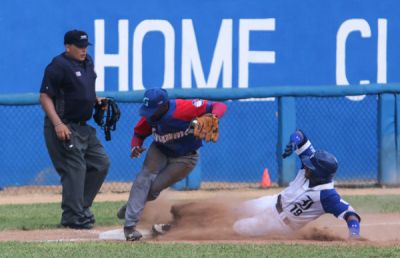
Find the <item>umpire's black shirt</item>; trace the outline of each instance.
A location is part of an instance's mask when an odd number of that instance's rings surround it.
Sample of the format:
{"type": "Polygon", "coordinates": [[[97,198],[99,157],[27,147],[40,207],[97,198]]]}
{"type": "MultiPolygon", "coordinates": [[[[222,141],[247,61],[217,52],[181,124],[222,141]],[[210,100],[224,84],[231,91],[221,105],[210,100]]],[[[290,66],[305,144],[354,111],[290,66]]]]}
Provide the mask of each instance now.
{"type": "Polygon", "coordinates": [[[90,119],[92,115],[94,105],[96,100],[95,85],[96,75],[91,57],[88,54],[85,61],[78,61],[67,57],[65,53],[63,53],[55,57],[50,64],[46,67],[41,87],[40,92],[46,94],[51,98],[55,104],[57,112],[61,119],[75,122],[82,121],[86,121],[90,119]]]}

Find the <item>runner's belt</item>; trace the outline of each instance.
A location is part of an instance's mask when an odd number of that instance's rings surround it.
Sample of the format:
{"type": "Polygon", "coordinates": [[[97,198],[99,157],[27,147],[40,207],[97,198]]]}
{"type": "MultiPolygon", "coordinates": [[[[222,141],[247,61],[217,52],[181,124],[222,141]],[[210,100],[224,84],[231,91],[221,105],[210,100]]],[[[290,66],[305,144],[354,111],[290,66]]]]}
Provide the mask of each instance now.
{"type": "MultiPolygon", "coordinates": [[[[283,211],[281,199],[281,195],[279,194],[277,198],[277,201],[275,206],[278,213],[279,214],[281,214],[283,211]]],[[[284,223],[290,227],[290,221],[286,216],[283,220],[284,223]]]]}
{"type": "Polygon", "coordinates": [[[277,211],[279,214],[283,212],[283,210],[281,200],[281,195],[279,194],[277,198],[277,201],[275,206],[277,211]]]}

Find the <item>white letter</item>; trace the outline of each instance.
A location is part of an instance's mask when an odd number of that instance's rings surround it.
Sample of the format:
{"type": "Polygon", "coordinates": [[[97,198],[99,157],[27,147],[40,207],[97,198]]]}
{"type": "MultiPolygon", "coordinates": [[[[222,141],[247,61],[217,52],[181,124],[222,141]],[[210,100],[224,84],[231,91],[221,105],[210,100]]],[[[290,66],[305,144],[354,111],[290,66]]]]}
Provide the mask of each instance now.
{"type": "MultiPolygon", "coordinates": [[[[356,31],[360,31],[363,38],[371,37],[371,32],[369,24],[363,19],[351,19],[344,22],[340,27],[337,34],[337,41],[336,46],[337,44],[336,55],[336,85],[349,85],[349,83],[346,74],[346,42],[348,37],[350,33],[356,31]]],[[[357,101],[362,100],[365,96],[364,94],[360,96],[354,96],[346,97],[352,100],[357,101]]],[[[370,84],[369,80],[361,80],[359,84],[370,84]]]]}
{"type": "Polygon", "coordinates": [[[378,60],[377,61],[377,83],[383,83],[383,84],[387,83],[387,20],[385,19],[378,19],[378,39],[377,56],[378,60]]]}
{"type": "Polygon", "coordinates": [[[162,20],[144,20],[137,26],[134,33],[133,46],[133,90],[143,90],[144,88],[143,82],[142,63],[142,50],[143,40],[145,36],[148,32],[161,32],[165,39],[164,57],[165,61],[164,72],[164,79],[163,83],[162,88],[174,88],[174,57],[175,39],[175,35],[174,30],[172,26],[168,21],[162,20]]]}
{"type": "Polygon", "coordinates": [[[104,78],[104,73],[105,67],[119,67],[118,86],[119,91],[128,91],[128,40],[128,20],[119,20],[118,26],[119,44],[119,54],[105,54],[105,45],[104,20],[95,20],[95,67],[97,75],[96,84],[96,91],[104,91],[105,87],[104,86],[105,81],[104,78]]]}
{"type": "Polygon", "coordinates": [[[223,19],[219,32],[218,37],[214,51],[207,82],[206,82],[201,62],[192,21],[189,19],[182,19],[182,65],[181,69],[182,77],[182,88],[192,88],[192,69],[194,76],[198,88],[217,88],[219,77],[222,69],[223,75],[222,84],[224,88],[232,88],[232,19],[223,19]]]}
{"type": "Polygon", "coordinates": [[[356,31],[360,31],[363,38],[371,37],[371,32],[369,24],[363,19],[351,19],[344,22],[340,27],[337,34],[337,39],[336,62],[336,83],[339,85],[348,85],[349,83],[347,79],[346,72],[346,66],[345,68],[346,60],[346,42],[348,37],[350,33],[356,31]]]}
{"type": "Polygon", "coordinates": [[[250,35],[250,31],[275,31],[275,21],[274,17],[269,19],[240,19],[239,28],[239,77],[238,81],[239,85],[239,88],[247,88],[249,79],[249,63],[275,63],[275,51],[250,51],[249,47],[250,35]]]}

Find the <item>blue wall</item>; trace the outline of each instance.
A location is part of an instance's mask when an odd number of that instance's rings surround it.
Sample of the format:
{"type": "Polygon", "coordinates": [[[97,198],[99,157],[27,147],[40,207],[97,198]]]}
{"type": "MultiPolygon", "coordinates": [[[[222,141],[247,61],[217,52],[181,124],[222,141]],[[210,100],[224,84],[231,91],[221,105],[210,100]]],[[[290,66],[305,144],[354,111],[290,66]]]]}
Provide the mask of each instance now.
{"type": "MultiPolygon", "coordinates": [[[[394,83],[400,81],[400,30],[400,1],[346,0],[327,1],[311,0],[298,1],[232,0],[185,0],[141,1],[121,0],[117,1],[95,0],[82,1],[18,0],[6,0],[1,2],[0,15],[0,34],[2,38],[0,53],[0,93],[15,93],[38,92],[44,69],[54,56],[63,51],[63,36],[66,31],[75,28],[86,30],[93,45],[88,50],[97,63],[98,74],[104,73],[104,91],[130,91],[141,89],[142,85],[133,79],[141,77],[144,87],[187,88],[228,88],[290,85],[294,87],[343,84],[358,84],[367,80],[371,83],[394,83]],[[189,42],[190,26],[192,23],[199,57],[190,60],[200,61],[200,69],[183,62],[184,42],[189,42]],[[121,50],[118,44],[127,45],[127,54],[120,57],[122,64],[119,68],[113,67],[109,61],[99,61],[102,54],[118,54],[121,50]],[[240,50],[262,60],[258,62],[251,60],[243,65],[239,62],[240,50]],[[212,59],[221,54],[226,75],[224,79],[218,65],[212,66],[212,59]],[[158,31],[148,31],[140,41],[139,31],[149,29],[159,30],[163,25],[167,32],[158,31]],[[253,24],[247,41],[243,32],[247,23],[253,24]],[[188,68],[192,83],[183,85],[185,75],[188,68]],[[225,40],[222,48],[214,51],[219,39],[225,40]],[[207,85],[203,84],[199,78],[199,71],[203,72],[207,85]],[[141,52],[134,48],[135,40],[143,47],[141,52]],[[124,68],[128,72],[120,81],[119,76],[124,68]],[[141,55],[138,65],[134,66],[134,59],[141,55]],[[145,27],[150,22],[157,22],[156,26],[145,27]],[[104,42],[105,52],[98,50],[104,42]],[[172,59],[165,60],[165,54],[171,55],[172,59]],[[207,79],[214,71],[215,79],[207,79]],[[166,48],[166,42],[173,44],[171,48],[166,48]],[[248,79],[238,80],[245,77],[248,66],[248,79]],[[104,28],[104,39],[100,34],[104,28]],[[142,72],[137,70],[142,65],[142,72]]],[[[297,118],[298,125],[306,130],[325,148],[334,150],[342,161],[344,174],[337,176],[347,179],[375,180],[377,171],[376,142],[376,98],[372,96],[359,101],[343,98],[339,101],[327,101],[323,99],[299,100],[297,118]],[[356,147],[350,149],[344,144],[336,148],[339,139],[356,147]],[[351,155],[356,156],[355,162],[351,155]]],[[[226,119],[226,126],[235,128],[222,133],[222,143],[211,147],[204,148],[204,159],[202,163],[205,179],[212,180],[257,181],[265,167],[270,167],[273,181],[277,180],[275,159],[276,131],[275,102],[250,103],[231,103],[226,119]],[[260,151],[244,157],[236,147],[242,132],[248,132],[248,122],[238,123],[244,118],[260,122],[248,136],[249,150],[260,149],[260,151]],[[215,158],[221,152],[226,153],[225,159],[235,161],[227,164],[215,158]],[[249,175],[246,170],[256,173],[249,175]]],[[[24,175],[18,175],[18,180],[3,178],[1,184],[26,184],[35,181],[39,172],[46,174],[50,165],[41,135],[42,113],[38,107],[31,107],[24,122],[13,121],[3,132],[5,146],[1,152],[3,167],[8,173],[17,174],[22,170],[26,171],[24,175]],[[22,144],[33,143],[37,149],[23,149],[23,160],[13,158],[18,151],[13,135],[21,129],[21,124],[38,129],[21,131],[18,138],[27,137],[22,144]],[[4,152],[11,149],[15,152],[4,152]]],[[[104,143],[114,163],[109,180],[130,180],[133,176],[128,172],[123,172],[128,165],[137,171],[140,163],[126,160],[132,127],[137,120],[136,113],[137,105],[128,108],[112,143],[104,143]]],[[[15,117],[16,110],[12,108],[0,111],[1,120],[15,117]]],[[[188,52],[195,55],[196,51],[188,52]]]]}
{"type": "MultiPolygon", "coordinates": [[[[387,44],[381,48],[386,50],[386,68],[381,66],[387,76],[381,78],[381,82],[400,82],[400,18],[398,14],[400,3],[395,0],[380,1],[366,0],[342,0],[330,1],[308,0],[303,1],[227,0],[188,0],[138,1],[122,0],[110,2],[106,0],[70,1],[30,0],[6,0],[1,3],[0,14],[0,34],[3,38],[0,50],[0,93],[36,92],[41,82],[43,70],[53,57],[63,51],[63,36],[66,31],[73,28],[79,28],[87,31],[94,45],[89,51],[93,55],[97,44],[101,39],[95,39],[95,20],[103,20],[105,32],[105,50],[107,54],[118,53],[118,21],[127,20],[128,32],[126,40],[128,47],[128,85],[120,86],[118,82],[118,69],[111,67],[105,69],[105,91],[116,91],[123,87],[133,91],[133,49],[134,33],[141,23],[151,20],[162,20],[173,28],[174,36],[174,75],[173,86],[177,88],[181,87],[182,52],[182,20],[187,19],[192,21],[203,70],[207,79],[209,73],[214,50],[222,20],[226,19],[232,22],[232,33],[229,37],[232,41],[232,87],[238,87],[239,66],[238,61],[240,19],[274,19],[275,30],[250,31],[249,47],[251,51],[275,51],[275,63],[249,63],[248,87],[275,85],[326,85],[336,84],[336,64],[337,36],[340,26],[350,19],[363,19],[370,31],[370,36],[363,38],[358,30],[348,34],[346,45],[346,62],[347,78],[350,84],[358,84],[360,80],[368,80],[372,83],[378,82],[377,71],[378,19],[385,25],[379,33],[386,34],[387,44]]],[[[150,32],[145,35],[143,42],[143,85],[148,86],[162,86],[164,77],[164,38],[160,32],[150,32]]],[[[217,87],[222,87],[221,77],[217,87]]],[[[194,80],[192,87],[197,87],[194,80]]]]}

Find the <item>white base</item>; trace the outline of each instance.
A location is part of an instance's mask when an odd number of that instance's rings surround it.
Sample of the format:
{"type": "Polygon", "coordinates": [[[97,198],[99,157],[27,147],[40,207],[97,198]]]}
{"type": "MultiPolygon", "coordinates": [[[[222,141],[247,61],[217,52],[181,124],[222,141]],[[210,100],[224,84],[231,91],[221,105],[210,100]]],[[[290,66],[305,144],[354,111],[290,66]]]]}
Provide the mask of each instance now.
{"type": "MultiPolygon", "coordinates": [[[[116,229],[102,232],[99,234],[99,239],[106,240],[126,240],[124,234],[123,230],[121,227],[120,229],[116,229]]],[[[142,234],[144,239],[149,237],[150,235],[150,231],[148,230],[144,230],[138,229],[142,234]]]]}

